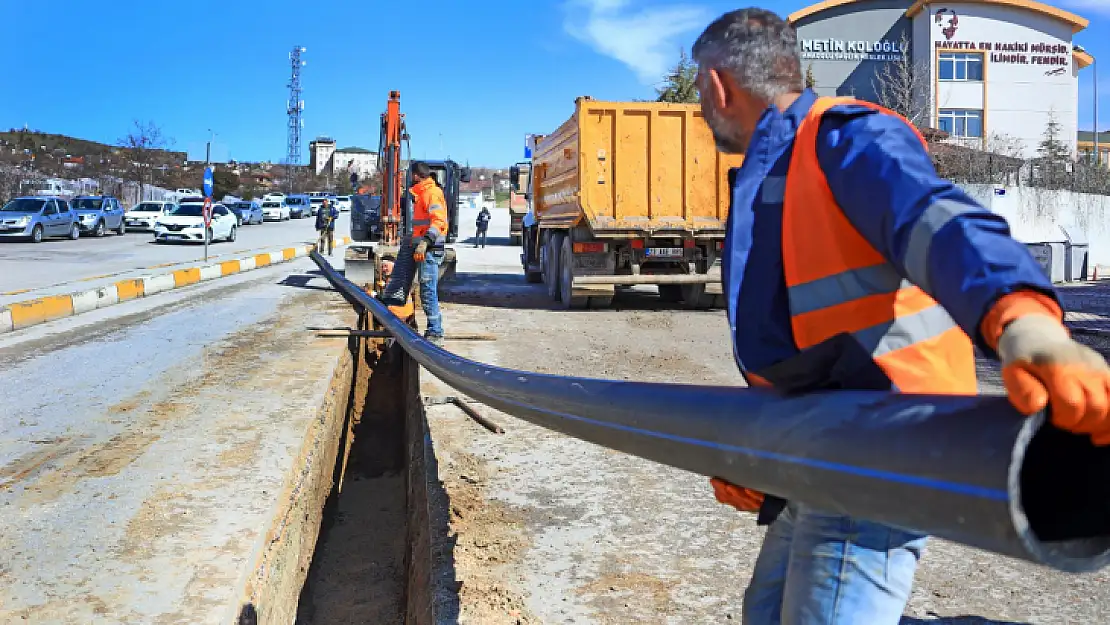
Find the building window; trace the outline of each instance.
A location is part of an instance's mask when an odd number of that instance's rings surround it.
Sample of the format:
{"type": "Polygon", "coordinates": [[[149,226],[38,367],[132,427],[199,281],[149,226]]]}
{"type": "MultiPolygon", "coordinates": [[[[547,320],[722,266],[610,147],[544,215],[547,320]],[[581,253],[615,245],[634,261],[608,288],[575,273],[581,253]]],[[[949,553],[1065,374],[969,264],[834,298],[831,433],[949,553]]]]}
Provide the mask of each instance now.
{"type": "Polygon", "coordinates": [[[983,135],[982,110],[956,109],[940,109],[938,119],[940,129],[955,137],[968,137],[981,138],[983,135]]]}
{"type": "Polygon", "coordinates": [[[960,53],[946,52],[939,55],[939,79],[947,81],[983,81],[983,55],[975,53],[960,53]]]}

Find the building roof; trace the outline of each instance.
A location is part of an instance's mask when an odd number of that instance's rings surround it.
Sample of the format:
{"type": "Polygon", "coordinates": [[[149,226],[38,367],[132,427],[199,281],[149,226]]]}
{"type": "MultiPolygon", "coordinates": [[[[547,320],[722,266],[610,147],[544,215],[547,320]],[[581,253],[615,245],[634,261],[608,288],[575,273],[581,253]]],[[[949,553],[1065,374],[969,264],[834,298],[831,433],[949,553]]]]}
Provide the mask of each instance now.
{"type": "MultiPolygon", "coordinates": [[[[1035,0],[953,0],[965,4],[990,4],[1028,10],[1064,22],[1071,27],[1073,34],[1083,30],[1089,25],[1089,20],[1073,13],[1035,0]]],[[[869,0],[824,0],[790,14],[787,19],[792,24],[830,9],[842,6],[863,3],[869,0]]],[[[926,6],[939,2],[939,0],[916,0],[905,12],[906,17],[911,18],[922,12],[926,6]]],[[[1079,68],[1084,68],[1094,63],[1094,57],[1087,52],[1073,49],[1073,55],[1079,68]]]]}
{"type": "Polygon", "coordinates": [[[358,147],[346,147],[335,151],[338,153],[367,154],[376,154],[373,151],[366,149],[358,147]]]}
{"type": "MultiPolygon", "coordinates": [[[[1079,143],[1089,143],[1093,144],[1095,132],[1091,131],[1086,131],[1080,130],[1077,134],[1077,139],[1079,143]]],[[[1110,147],[1110,131],[1100,131],[1098,135],[1100,146],[1103,145],[1110,147]]]]}

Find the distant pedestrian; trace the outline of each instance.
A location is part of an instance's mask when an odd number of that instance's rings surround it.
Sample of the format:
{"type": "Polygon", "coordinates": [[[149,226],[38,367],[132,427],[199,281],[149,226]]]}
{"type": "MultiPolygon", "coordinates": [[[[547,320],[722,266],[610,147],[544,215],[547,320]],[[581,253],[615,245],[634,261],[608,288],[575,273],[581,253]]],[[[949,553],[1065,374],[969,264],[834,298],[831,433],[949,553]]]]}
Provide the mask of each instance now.
{"type": "Polygon", "coordinates": [[[334,234],[335,222],[339,215],[338,211],[331,203],[328,199],[325,199],[322,206],[317,214],[316,221],[316,229],[319,234],[316,248],[318,253],[322,254],[326,245],[329,257],[333,255],[334,245],[334,234]]]}
{"type": "Polygon", "coordinates": [[[479,247],[479,244],[483,249],[486,245],[488,226],[491,219],[491,214],[487,207],[483,206],[477,217],[476,224],[476,237],[475,248],[479,247]]]}

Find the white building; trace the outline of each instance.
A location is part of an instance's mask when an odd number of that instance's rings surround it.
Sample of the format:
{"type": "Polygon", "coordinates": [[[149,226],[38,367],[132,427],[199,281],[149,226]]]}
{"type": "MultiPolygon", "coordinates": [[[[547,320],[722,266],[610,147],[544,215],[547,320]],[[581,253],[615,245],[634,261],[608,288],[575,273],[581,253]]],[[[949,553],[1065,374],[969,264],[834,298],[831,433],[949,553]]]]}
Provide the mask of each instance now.
{"type": "Polygon", "coordinates": [[[327,137],[320,137],[310,143],[310,166],[316,174],[349,176],[354,171],[361,177],[371,175],[376,171],[377,163],[377,154],[369,150],[356,147],[337,149],[335,140],[327,137]]]}
{"type": "Polygon", "coordinates": [[[905,55],[926,78],[921,97],[927,100],[927,118],[916,123],[945,131],[963,143],[978,144],[987,149],[1003,144],[1017,145],[1027,158],[1034,156],[1051,117],[1061,126],[1059,138],[1075,151],[1078,128],[1078,72],[1094,62],[1093,57],[1073,46],[1073,36],[1086,28],[1089,20],[1061,9],[1031,0],[827,0],[788,16],[798,33],[803,60],[821,95],[851,95],[880,103],[878,78],[905,55]]]}

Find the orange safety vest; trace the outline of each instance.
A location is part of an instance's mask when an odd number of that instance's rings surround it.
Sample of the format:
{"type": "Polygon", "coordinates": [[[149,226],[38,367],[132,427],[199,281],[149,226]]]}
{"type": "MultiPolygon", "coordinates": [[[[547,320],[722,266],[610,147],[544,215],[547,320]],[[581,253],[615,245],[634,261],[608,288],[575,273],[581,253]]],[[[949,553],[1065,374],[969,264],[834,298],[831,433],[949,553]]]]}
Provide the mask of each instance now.
{"type": "Polygon", "coordinates": [[[820,122],[824,113],[836,105],[863,105],[893,115],[898,115],[877,105],[853,98],[819,98],[798,128],[786,181],[783,209],[783,261],[794,340],[798,348],[804,350],[843,333],[851,334],[870,354],[874,361],[901,392],[940,394],[976,394],[977,388],[972,342],[934,298],[902,277],[898,270],[855,229],[836,202],[818,160],[816,147],[820,122]]]}
{"type": "Polygon", "coordinates": [[[446,204],[443,192],[430,177],[410,187],[415,200],[413,207],[413,239],[428,235],[437,243],[442,243],[448,231],[446,204]]]}

